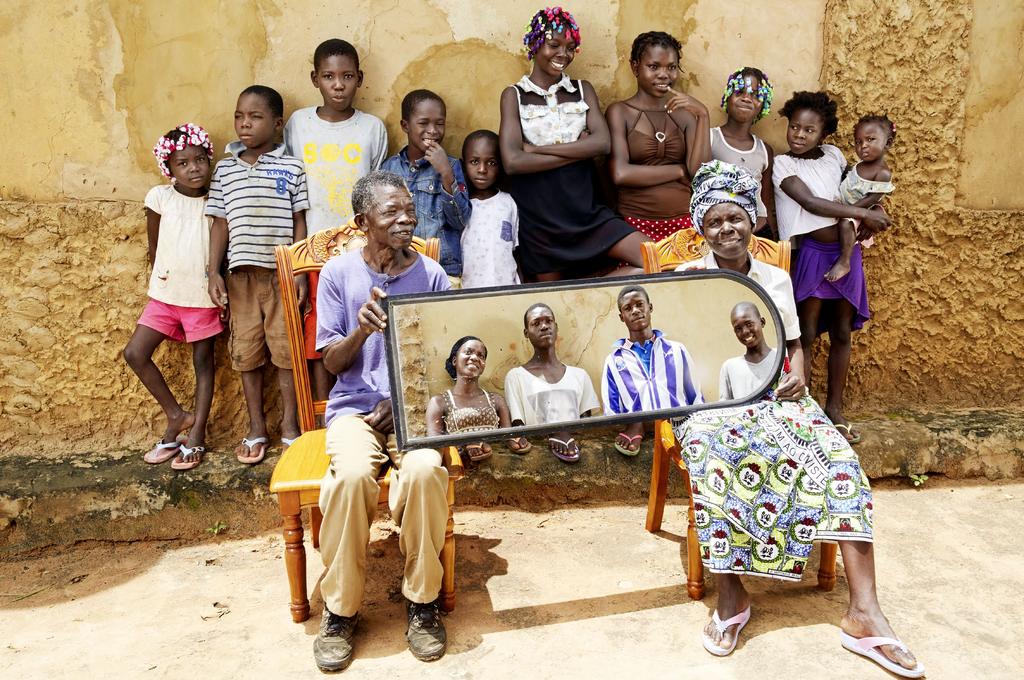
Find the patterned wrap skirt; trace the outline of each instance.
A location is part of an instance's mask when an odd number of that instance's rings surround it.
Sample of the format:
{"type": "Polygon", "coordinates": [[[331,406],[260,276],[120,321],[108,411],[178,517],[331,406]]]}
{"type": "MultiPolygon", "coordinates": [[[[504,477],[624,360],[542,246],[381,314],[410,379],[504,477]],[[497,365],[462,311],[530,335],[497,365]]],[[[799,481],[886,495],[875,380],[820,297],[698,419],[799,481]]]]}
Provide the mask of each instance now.
{"type": "Polygon", "coordinates": [[[812,398],[805,397],[798,401],[763,400],[750,406],[702,411],[672,424],[690,475],[702,562],[710,572],[763,576],[795,582],[801,578],[814,541],[872,541],[872,498],[869,483],[852,448],[812,398]]]}

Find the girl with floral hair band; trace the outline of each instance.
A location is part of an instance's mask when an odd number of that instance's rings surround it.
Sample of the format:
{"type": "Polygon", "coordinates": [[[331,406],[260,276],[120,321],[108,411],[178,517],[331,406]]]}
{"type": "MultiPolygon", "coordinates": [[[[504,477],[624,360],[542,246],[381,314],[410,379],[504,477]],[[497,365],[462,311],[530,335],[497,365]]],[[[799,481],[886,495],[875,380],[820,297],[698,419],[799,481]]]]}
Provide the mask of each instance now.
{"type": "Polygon", "coordinates": [[[728,118],[722,125],[711,129],[711,158],[745,168],[759,184],[757,199],[757,218],[755,222],[755,233],[777,239],[774,210],[774,199],[771,176],[774,153],[771,147],[751,131],[754,124],[764,118],[771,110],[773,95],[773,87],[766,74],[758,68],[748,66],[737,70],[728,77],[721,101],[721,108],[728,118]]]}
{"type": "Polygon", "coordinates": [[[161,173],[173,182],[175,181],[168,164],[171,154],[176,151],[182,151],[188,146],[200,147],[206,151],[208,161],[212,162],[214,154],[212,144],[208,134],[203,128],[187,121],[160,137],[153,149],[161,173]]]}
{"type": "Polygon", "coordinates": [[[529,21],[523,41],[532,72],[504,90],[501,97],[500,153],[507,177],[508,191],[518,205],[520,225],[516,257],[526,280],[553,280],[617,272],[627,274],[642,272],[641,243],[647,239],[598,201],[593,182],[593,158],[607,154],[610,146],[608,129],[595,90],[588,81],[570,79],[565,73],[578,51],[581,38],[579,27],[571,13],[559,6],[538,11],[529,21]],[[615,270],[622,261],[630,266],[615,270]]]}
{"type": "Polygon", "coordinates": [[[146,463],[159,464],[172,459],[171,468],[187,471],[199,465],[205,452],[205,430],[212,403],[214,376],[214,341],[224,327],[220,312],[207,293],[206,265],[208,260],[210,225],[204,214],[209,185],[213,147],[208,134],[201,126],[184,122],[159,138],[153,150],[160,172],[172,182],[151,188],[145,198],[149,260],[152,270],[148,292],[149,300],[123,353],[126,361],[163,410],[166,420],[163,436],[143,458],[146,463]],[[157,347],[166,339],[191,343],[195,376],[194,412],[187,411],[179,404],[152,358],[157,347]],[[187,430],[187,439],[179,438],[187,430]]]}

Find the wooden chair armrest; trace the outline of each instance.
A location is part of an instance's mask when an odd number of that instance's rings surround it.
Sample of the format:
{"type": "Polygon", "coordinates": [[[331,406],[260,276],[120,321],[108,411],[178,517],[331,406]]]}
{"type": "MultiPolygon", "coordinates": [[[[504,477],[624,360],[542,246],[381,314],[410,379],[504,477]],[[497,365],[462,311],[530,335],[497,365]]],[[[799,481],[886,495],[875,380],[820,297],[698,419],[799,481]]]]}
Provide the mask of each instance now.
{"type": "Polygon", "coordinates": [[[678,455],[681,449],[673,431],[671,421],[665,420],[658,420],[656,423],[656,429],[655,436],[659,437],[661,441],[663,449],[670,455],[678,455]]]}
{"type": "Polygon", "coordinates": [[[446,464],[450,478],[455,479],[461,479],[464,475],[464,467],[463,462],[457,448],[449,446],[441,455],[446,464]]]}
{"type": "Polygon", "coordinates": [[[650,274],[661,272],[661,265],[656,242],[648,241],[641,244],[642,248],[642,256],[644,272],[650,274]]]}

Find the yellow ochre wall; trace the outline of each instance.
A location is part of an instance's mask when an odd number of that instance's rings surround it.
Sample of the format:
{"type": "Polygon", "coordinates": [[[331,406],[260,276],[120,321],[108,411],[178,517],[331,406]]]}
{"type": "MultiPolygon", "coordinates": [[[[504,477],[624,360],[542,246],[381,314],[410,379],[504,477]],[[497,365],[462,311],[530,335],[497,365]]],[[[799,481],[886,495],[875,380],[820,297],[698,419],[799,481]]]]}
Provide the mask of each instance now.
{"type": "MultiPolygon", "coordinates": [[[[119,356],[142,307],[148,278],[141,199],[148,188],[162,181],[149,151],[159,134],[186,119],[209,128],[219,150],[231,137],[231,113],[238,90],[257,81],[282,91],[288,111],[319,102],[308,78],[314,45],[329,37],[344,37],[358,46],[366,78],[357,105],[387,120],[393,151],[401,145],[397,111],[403,93],[415,87],[433,88],[449,102],[448,150],[455,155],[467,131],[496,126],[498,93],[528,69],[519,47],[524,25],[537,6],[521,2],[452,0],[351,1],[111,2],[44,3],[12,0],[0,5],[0,126],[5,132],[0,164],[0,419],[0,452],[50,456],[79,451],[142,448],[159,435],[159,410],[119,356]]],[[[605,105],[634,91],[626,60],[632,37],[643,30],[667,29],[683,41],[684,86],[711,108],[713,123],[722,120],[716,105],[725,76],[740,65],[761,65],[775,82],[777,108],[793,89],[826,88],[841,100],[840,146],[849,152],[852,122],[862,113],[888,111],[900,127],[891,158],[898,189],[889,206],[896,225],[865,258],[874,319],[857,335],[847,403],[856,411],[1020,404],[1024,343],[1017,328],[1024,314],[1009,292],[1021,289],[1024,218],[1019,182],[1024,113],[1020,105],[1024,13],[1014,1],[901,0],[881,6],[867,0],[773,0],[755,4],[686,0],[639,2],[582,3],[574,8],[583,32],[583,48],[569,74],[592,81],[605,105]]],[[[239,380],[227,367],[222,344],[210,438],[214,446],[228,446],[246,427],[239,380]]],[[[178,394],[191,394],[191,370],[187,349],[172,346],[156,355],[178,394]]],[[[779,152],[785,150],[783,123],[774,114],[756,128],[779,152]]]]}

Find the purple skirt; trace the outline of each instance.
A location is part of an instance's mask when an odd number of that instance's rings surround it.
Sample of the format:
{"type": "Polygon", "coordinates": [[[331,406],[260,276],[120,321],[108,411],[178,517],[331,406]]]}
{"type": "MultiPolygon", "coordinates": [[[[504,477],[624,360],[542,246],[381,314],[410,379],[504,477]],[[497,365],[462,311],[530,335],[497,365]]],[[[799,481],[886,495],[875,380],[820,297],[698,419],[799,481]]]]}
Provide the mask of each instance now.
{"type": "MultiPolygon", "coordinates": [[[[824,278],[825,274],[840,256],[840,246],[839,242],[825,243],[805,237],[801,242],[797,255],[796,269],[793,276],[794,296],[797,303],[812,297],[824,300],[844,299],[856,309],[852,325],[853,330],[859,330],[870,317],[861,248],[859,244],[855,244],[850,259],[850,273],[833,283],[824,278]]],[[[829,315],[824,307],[819,318],[818,335],[827,332],[829,325],[829,315]]]]}

